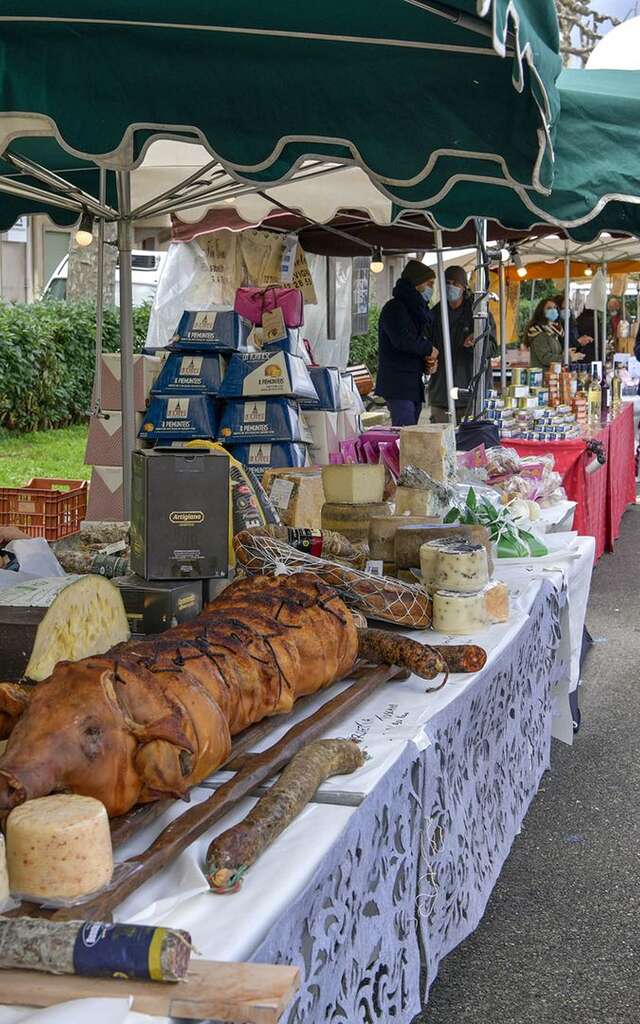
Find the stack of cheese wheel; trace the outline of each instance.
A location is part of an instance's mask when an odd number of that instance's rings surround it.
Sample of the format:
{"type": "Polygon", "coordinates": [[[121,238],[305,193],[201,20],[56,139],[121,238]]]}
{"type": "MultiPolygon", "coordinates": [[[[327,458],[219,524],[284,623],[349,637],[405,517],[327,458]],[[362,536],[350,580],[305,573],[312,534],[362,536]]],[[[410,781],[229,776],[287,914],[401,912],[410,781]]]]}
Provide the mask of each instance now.
{"type": "Polygon", "coordinates": [[[444,539],[426,543],[420,547],[421,572],[425,589],[433,596],[433,628],[440,633],[451,635],[468,635],[483,629],[492,622],[508,620],[508,591],[505,584],[498,582],[490,583],[487,553],[484,545],[457,539],[444,539]]]}

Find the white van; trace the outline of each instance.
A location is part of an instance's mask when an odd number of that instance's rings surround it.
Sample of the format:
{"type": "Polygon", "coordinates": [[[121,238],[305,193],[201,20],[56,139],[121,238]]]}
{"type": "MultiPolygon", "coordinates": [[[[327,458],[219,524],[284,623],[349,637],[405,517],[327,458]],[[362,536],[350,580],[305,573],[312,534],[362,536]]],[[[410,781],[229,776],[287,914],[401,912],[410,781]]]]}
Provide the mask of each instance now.
{"type": "MultiPolygon", "coordinates": [[[[132,254],[132,271],[133,305],[138,306],[153,302],[162,265],[166,256],[166,252],[143,250],[135,250],[132,254]]],[[[49,279],[43,294],[43,299],[66,300],[66,294],[68,270],[68,254],[61,261],[49,279]]],[[[119,270],[116,265],[115,290],[115,304],[119,306],[119,270]]]]}

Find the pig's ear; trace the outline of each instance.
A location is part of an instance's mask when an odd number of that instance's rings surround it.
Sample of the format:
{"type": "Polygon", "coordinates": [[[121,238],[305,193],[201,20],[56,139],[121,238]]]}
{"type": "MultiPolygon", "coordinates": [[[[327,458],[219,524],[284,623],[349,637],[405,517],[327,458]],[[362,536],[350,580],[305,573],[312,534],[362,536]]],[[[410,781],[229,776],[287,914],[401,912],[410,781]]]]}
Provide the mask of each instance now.
{"type": "Polygon", "coordinates": [[[135,737],[141,745],[149,744],[154,741],[166,741],[166,743],[193,755],[195,749],[193,743],[187,736],[183,728],[182,717],[176,710],[154,721],[145,724],[137,723],[128,718],[125,719],[127,728],[135,737]]]}
{"type": "Polygon", "coordinates": [[[162,797],[171,796],[184,799],[191,785],[190,777],[194,760],[192,752],[180,748],[173,743],[159,738],[147,743],[140,747],[135,756],[135,767],[142,783],[141,800],[153,800],[162,797]]]}
{"type": "Polygon", "coordinates": [[[17,722],[29,705],[33,688],[10,683],[0,684],[0,741],[8,738],[17,722]]]}

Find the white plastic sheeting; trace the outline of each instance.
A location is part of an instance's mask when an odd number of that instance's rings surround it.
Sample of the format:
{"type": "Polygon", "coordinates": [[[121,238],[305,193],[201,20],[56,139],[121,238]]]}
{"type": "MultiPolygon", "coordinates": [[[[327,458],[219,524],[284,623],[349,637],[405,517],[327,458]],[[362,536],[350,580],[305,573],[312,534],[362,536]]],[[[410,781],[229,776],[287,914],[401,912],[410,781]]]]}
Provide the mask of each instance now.
{"type": "Polygon", "coordinates": [[[307,254],[307,258],[318,300],[317,306],[305,306],[305,322],[302,335],[310,342],[316,364],[326,366],[336,366],[344,370],[348,364],[351,333],[352,309],[353,266],[351,258],[339,258],[329,261],[323,256],[307,254]],[[335,296],[334,337],[329,339],[330,319],[329,315],[328,274],[332,272],[335,267],[335,296]]]}
{"type": "MultiPolygon", "coordinates": [[[[210,269],[203,249],[196,241],[171,243],[162,267],[151,312],[146,345],[150,348],[161,348],[168,344],[184,311],[232,308],[220,302],[213,285],[210,269]]],[[[340,258],[328,262],[326,257],[306,254],[318,300],[317,305],[305,305],[305,323],[301,333],[310,342],[316,363],[347,368],[351,335],[353,270],[351,258],[340,258]],[[335,267],[335,338],[328,340],[329,320],[327,267],[331,271],[335,267]]]]}
{"type": "Polygon", "coordinates": [[[150,348],[160,348],[166,346],[174,333],[183,312],[212,309],[228,309],[229,306],[216,305],[211,275],[205,254],[197,242],[171,243],[161,271],[151,312],[146,345],[150,348]]]}

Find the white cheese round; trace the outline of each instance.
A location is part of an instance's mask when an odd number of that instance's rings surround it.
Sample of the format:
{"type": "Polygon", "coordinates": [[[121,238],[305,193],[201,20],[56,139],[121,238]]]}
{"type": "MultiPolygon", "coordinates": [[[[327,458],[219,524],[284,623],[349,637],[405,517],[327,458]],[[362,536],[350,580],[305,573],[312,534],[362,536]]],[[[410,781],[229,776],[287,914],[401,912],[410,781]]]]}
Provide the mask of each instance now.
{"type": "Polygon", "coordinates": [[[76,795],[53,795],[28,801],[12,810],[7,820],[7,861],[11,894],[36,899],[71,900],[98,890],[110,881],[113,873],[113,862],[109,821],[104,805],[94,798],[76,795]]]}
{"type": "Polygon", "coordinates": [[[484,546],[480,544],[474,544],[464,541],[459,541],[442,547],[438,551],[434,575],[434,581],[435,589],[444,590],[460,593],[471,593],[479,591],[487,584],[489,577],[487,554],[484,546]]]}
{"type": "Polygon", "coordinates": [[[420,561],[422,581],[424,588],[428,593],[432,593],[437,587],[436,583],[438,562],[441,551],[453,545],[458,545],[461,543],[459,538],[441,538],[426,542],[426,543],[420,546],[420,561]]]}
{"type": "Polygon", "coordinates": [[[437,590],[433,595],[433,629],[442,634],[457,635],[469,635],[483,629],[489,624],[483,593],[459,593],[441,590],[437,590]]]}

